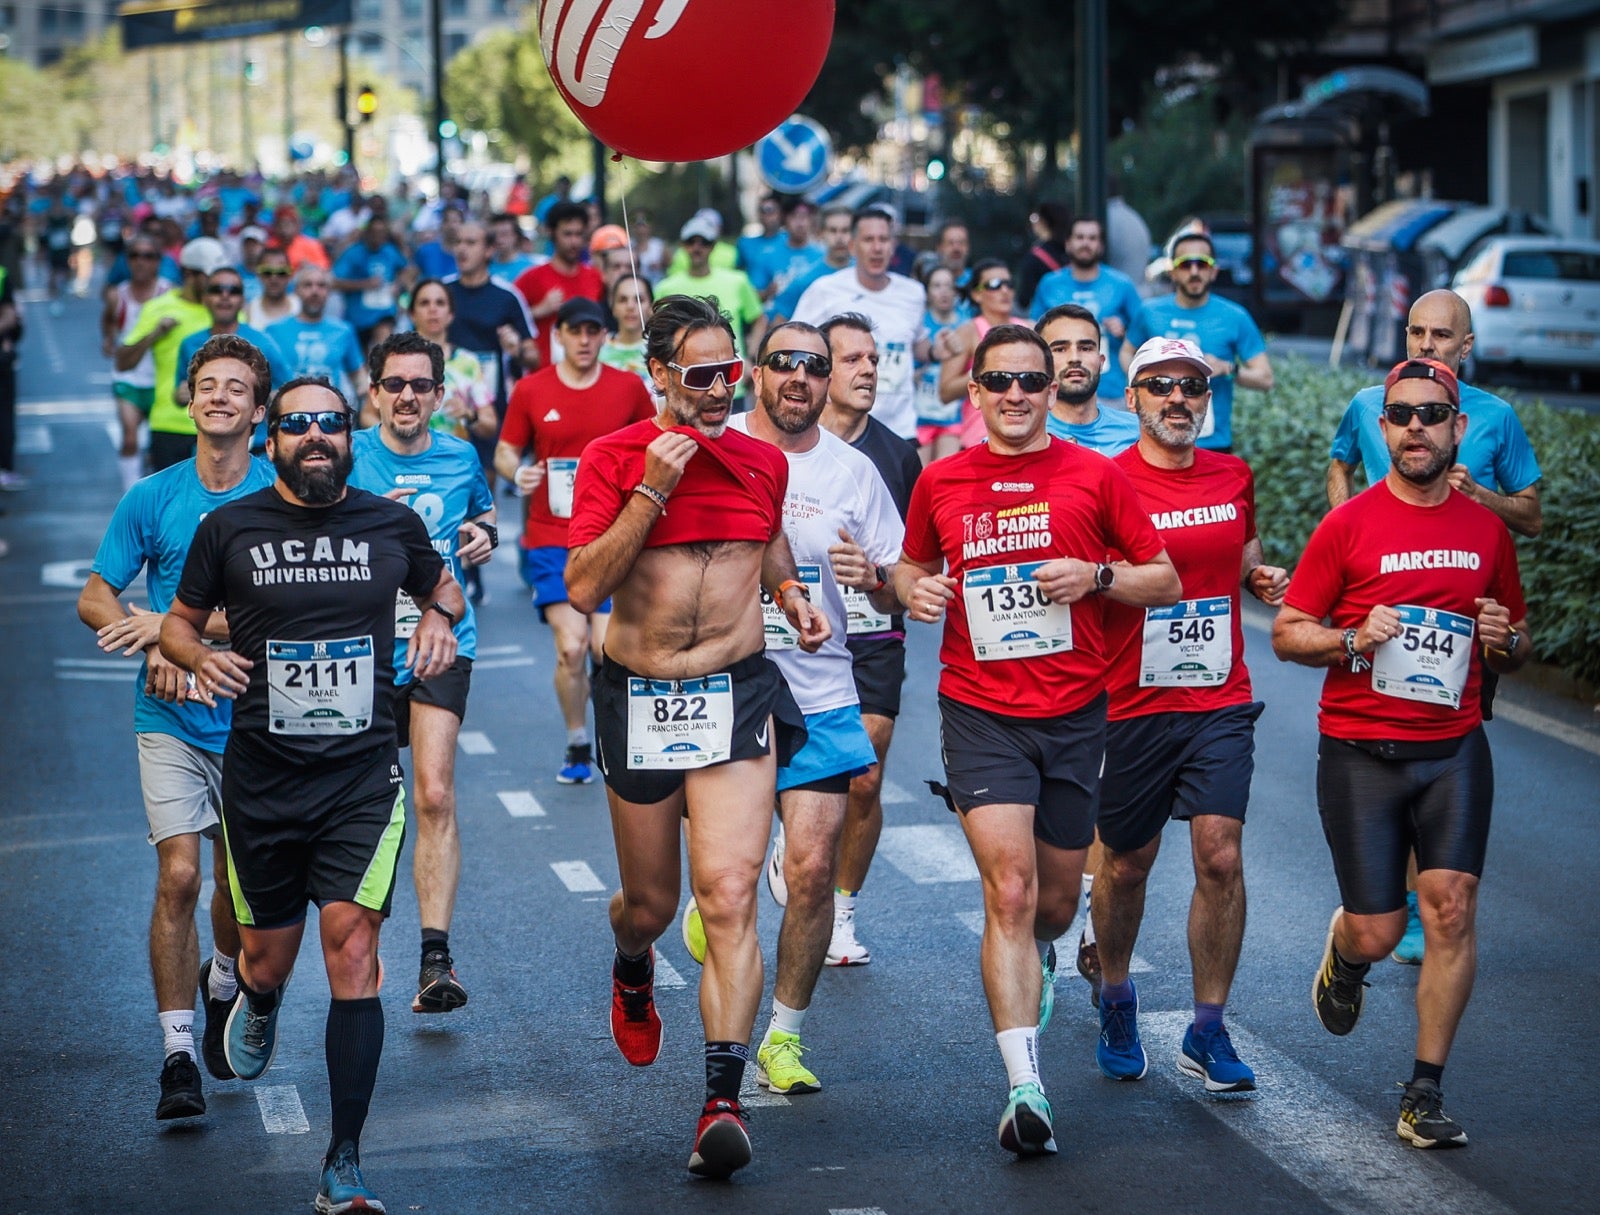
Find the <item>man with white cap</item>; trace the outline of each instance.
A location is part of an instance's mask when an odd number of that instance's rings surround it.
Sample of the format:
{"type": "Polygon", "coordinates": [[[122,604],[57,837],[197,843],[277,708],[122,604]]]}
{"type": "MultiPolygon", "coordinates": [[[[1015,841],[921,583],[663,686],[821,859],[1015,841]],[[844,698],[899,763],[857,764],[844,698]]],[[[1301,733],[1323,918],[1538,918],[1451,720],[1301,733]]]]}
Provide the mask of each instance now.
{"type": "MultiPolygon", "coordinates": [[[[715,254],[721,229],[720,216],[703,210],[690,218],[680,230],[681,247],[687,258],[686,268],[670,272],[655,286],[656,301],[677,294],[715,300],[733,322],[736,355],[749,366],[745,351],[759,346],[766,329],[763,306],[759,294],[744,271],[729,266],[718,266],[715,254]]],[[[736,401],[744,396],[745,385],[742,380],[735,393],[736,401]]]]}

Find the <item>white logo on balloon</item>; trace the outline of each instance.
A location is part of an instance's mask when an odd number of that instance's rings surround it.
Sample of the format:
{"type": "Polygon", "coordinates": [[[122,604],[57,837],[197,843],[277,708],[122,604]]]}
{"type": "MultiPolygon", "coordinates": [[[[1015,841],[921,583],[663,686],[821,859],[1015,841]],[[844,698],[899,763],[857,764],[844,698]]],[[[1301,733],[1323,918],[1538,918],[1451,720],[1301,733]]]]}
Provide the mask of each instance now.
{"type": "MultiPolygon", "coordinates": [[[[544,58],[562,86],[578,102],[592,108],[603,101],[617,57],[647,0],[545,0],[541,10],[540,35],[544,58]],[[592,29],[593,33],[586,56],[582,51],[592,29]]],[[[644,37],[657,40],[671,32],[691,0],[662,0],[644,37]]]]}

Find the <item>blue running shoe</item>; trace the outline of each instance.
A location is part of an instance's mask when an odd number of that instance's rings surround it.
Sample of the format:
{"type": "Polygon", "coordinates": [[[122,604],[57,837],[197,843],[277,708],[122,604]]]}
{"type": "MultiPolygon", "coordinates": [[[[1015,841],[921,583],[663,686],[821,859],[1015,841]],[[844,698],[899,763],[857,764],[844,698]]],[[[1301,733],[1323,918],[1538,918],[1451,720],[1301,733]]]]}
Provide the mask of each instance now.
{"type": "Polygon", "coordinates": [[[365,1184],[359,1165],[356,1146],[352,1141],[344,1141],[331,1158],[325,1161],[319,1190],[315,1200],[315,1211],[320,1215],[343,1215],[351,1211],[384,1212],[386,1208],[365,1184]]]}
{"type": "Polygon", "coordinates": [[[564,762],[556,776],[557,783],[569,785],[585,785],[591,783],[593,779],[591,748],[588,744],[567,747],[564,762]]]}
{"type": "Polygon", "coordinates": [[[1178,1069],[1203,1081],[1207,1090],[1214,1093],[1228,1093],[1252,1091],[1256,1088],[1254,1071],[1239,1059],[1226,1028],[1221,1025],[1204,1032],[1198,1030],[1192,1023],[1185,1035],[1177,1062],[1178,1069]]]}
{"type": "Polygon", "coordinates": [[[1407,925],[1404,935],[1391,954],[1392,959],[1398,963],[1410,965],[1420,965],[1424,955],[1424,935],[1418,907],[1418,897],[1416,891],[1407,892],[1407,925]]]}
{"type": "Polygon", "coordinates": [[[1050,1104],[1037,1084],[1025,1083],[1011,1089],[1007,1106],[998,1129],[999,1141],[1002,1147],[1021,1156],[1056,1154],[1057,1146],[1053,1137],[1052,1112],[1050,1104]]]}
{"type": "Polygon", "coordinates": [[[270,1013],[261,1016],[250,1010],[248,999],[241,992],[234,1002],[226,1023],[224,1046],[226,1061],[239,1080],[253,1080],[259,1078],[270,1066],[276,1051],[276,1023],[282,1003],[282,991],[280,987],[278,1003],[270,1013]]]}
{"type": "Polygon", "coordinates": [[[1055,1000],[1055,984],[1057,960],[1055,946],[1051,943],[1042,961],[1042,982],[1039,1012],[1038,1033],[1042,1035],[1050,1020],[1055,1000]]]}
{"type": "Polygon", "coordinates": [[[1140,1040],[1137,1024],[1138,999],[1136,994],[1128,1001],[1115,1002],[1105,999],[1103,989],[1099,1007],[1101,1031],[1096,1050],[1097,1063],[1105,1076],[1118,1081],[1135,1081],[1143,1078],[1149,1065],[1140,1040]]]}

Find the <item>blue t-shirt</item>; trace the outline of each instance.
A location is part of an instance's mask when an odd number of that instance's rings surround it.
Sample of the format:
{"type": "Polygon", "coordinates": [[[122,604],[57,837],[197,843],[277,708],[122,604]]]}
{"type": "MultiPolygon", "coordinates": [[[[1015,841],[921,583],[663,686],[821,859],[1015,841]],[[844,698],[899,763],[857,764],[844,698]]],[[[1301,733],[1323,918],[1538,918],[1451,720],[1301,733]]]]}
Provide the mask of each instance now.
{"type": "MultiPolygon", "coordinates": [[[[280,346],[268,333],[242,322],[237,325],[236,335],[256,346],[266,358],[270,368],[273,389],[294,377],[294,368],[284,355],[280,346]]],[[[212,335],[210,328],[193,333],[181,343],[175,373],[174,387],[187,382],[189,362],[212,335]]],[[[267,432],[264,416],[252,436],[252,451],[264,450],[267,432]]]]}
{"type": "Polygon", "coordinates": [[[435,240],[424,243],[415,249],[413,259],[419,270],[421,278],[436,278],[443,279],[454,275],[458,272],[454,255],[444,249],[441,243],[435,240]]]}
{"type": "Polygon", "coordinates": [[[1096,420],[1086,424],[1068,424],[1049,412],[1046,419],[1048,435],[1085,447],[1109,458],[1119,454],[1136,443],[1140,435],[1140,425],[1135,415],[1124,407],[1116,407],[1107,402],[1099,402],[1096,420]]]}
{"type": "Polygon", "coordinates": [[[523,273],[537,264],[534,258],[526,254],[519,253],[504,261],[491,259],[489,266],[491,277],[501,281],[509,286],[514,284],[516,279],[523,273]]]}
{"type": "Polygon", "coordinates": [[[344,319],[358,330],[371,328],[386,318],[393,319],[398,311],[393,285],[399,273],[408,264],[405,256],[392,244],[385,244],[374,253],[364,242],[358,241],[339,256],[332,269],[333,278],[348,280],[381,279],[385,286],[372,293],[357,291],[341,291],[345,304],[344,319]]]}
{"type": "MultiPolygon", "coordinates": [[[[196,528],[208,513],[231,501],[272,485],[276,473],[264,460],[252,459],[247,473],[238,485],[219,494],[208,491],[197,476],[195,460],[191,458],[134,483],[118,505],[90,568],[120,595],[145,568],[147,597],[151,611],[165,612],[172,602],[196,528]]],[[[191,700],[180,706],[145,694],[146,664],[142,664],[137,678],[134,718],[135,732],[171,735],[205,751],[221,755],[225,748],[231,722],[231,701],[220,700],[215,710],[191,700]]]]}
{"type": "Polygon", "coordinates": [[[736,255],[736,267],[744,271],[759,288],[762,284],[756,283],[755,271],[768,257],[787,245],[788,239],[786,232],[781,228],[771,236],[761,235],[739,237],[735,243],[736,255]]]}
{"type": "MultiPolygon", "coordinates": [[[[1070,266],[1048,273],[1039,281],[1031,306],[1030,316],[1036,323],[1050,308],[1069,303],[1087,308],[1103,325],[1108,318],[1120,318],[1125,329],[1130,329],[1143,303],[1132,280],[1117,270],[1102,265],[1094,279],[1083,281],[1074,278],[1070,266]]],[[[1106,363],[1097,390],[1100,397],[1122,402],[1127,382],[1119,357],[1123,340],[1102,330],[1106,363]]]]}
{"type": "MultiPolygon", "coordinates": [[[[445,559],[458,583],[464,574],[456,553],[457,530],[464,521],[485,514],[495,505],[477,454],[471,443],[440,431],[431,431],[432,444],[418,455],[397,455],[383,444],[377,427],[354,434],[351,485],[381,495],[400,487],[417,490],[404,501],[423,519],[435,550],[445,559]]],[[[463,616],[454,627],[460,657],[475,658],[476,628],[473,606],[468,600],[463,616]]],[[[414,677],[404,663],[408,641],[397,637],[395,655],[396,685],[404,685],[414,677]]]]}
{"type": "MultiPolygon", "coordinates": [[[[827,263],[824,257],[813,266],[795,277],[773,300],[768,310],[769,319],[776,316],[781,316],[787,319],[792,317],[805,290],[815,281],[837,269],[827,263]]],[[[843,268],[853,267],[855,263],[852,257],[843,268]]]]}
{"type": "Polygon", "coordinates": [[[344,391],[340,374],[353,375],[365,364],[357,334],[348,322],[324,316],[320,321],[312,322],[299,317],[286,318],[269,326],[267,331],[293,367],[294,376],[324,376],[344,391]]]}
{"type": "MultiPolygon", "coordinates": [[[[1514,409],[1500,397],[1473,386],[1461,384],[1461,409],[1469,421],[1456,459],[1468,469],[1474,481],[1503,495],[1515,494],[1539,481],[1542,473],[1524,429],[1514,409]]],[[[1382,384],[1360,390],[1350,402],[1333,439],[1331,457],[1346,464],[1362,463],[1370,485],[1384,478],[1392,462],[1379,425],[1384,395],[1382,384]]]]}
{"type": "Polygon", "coordinates": [[[763,292],[769,284],[776,283],[777,293],[781,293],[793,280],[825,259],[825,251],[820,244],[810,243],[796,249],[785,239],[759,251],[759,261],[747,272],[753,286],[763,292]]]}
{"type": "MultiPolygon", "coordinates": [[[[1182,308],[1175,296],[1146,301],[1128,331],[1127,340],[1135,349],[1150,337],[1161,336],[1187,339],[1197,344],[1203,353],[1238,365],[1266,351],[1260,331],[1246,309],[1231,301],[1213,294],[1200,308],[1182,308]]],[[[1234,388],[1233,377],[1211,376],[1212,404],[1197,446],[1211,450],[1230,448],[1233,442],[1231,426],[1234,388]]]]}

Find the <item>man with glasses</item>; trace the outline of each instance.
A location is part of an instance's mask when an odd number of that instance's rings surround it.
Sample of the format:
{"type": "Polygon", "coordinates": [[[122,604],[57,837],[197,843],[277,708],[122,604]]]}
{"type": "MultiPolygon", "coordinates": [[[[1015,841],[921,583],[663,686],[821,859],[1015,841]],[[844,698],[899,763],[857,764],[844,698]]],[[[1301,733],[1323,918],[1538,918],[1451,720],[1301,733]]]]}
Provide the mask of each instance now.
{"type": "Polygon", "coordinates": [[[1117,1080],[1140,1080],[1148,1067],[1137,1025],[1138,999],[1128,970],[1145,906],[1145,887],[1169,819],[1189,823],[1195,878],[1188,937],[1193,976],[1194,1018],[1178,1053],[1178,1067],[1216,1093],[1254,1090],[1255,1074],[1237,1055],[1222,1018],[1242,944],[1245,916],[1242,834],[1253,769],[1254,725],[1264,706],[1254,700],[1244,657],[1240,583],[1270,606],[1281,604],[1287,571],[1265,565],[1256,528],[1253,476],[1245,462],[1231,455],[1197,450],[1196,441],[1209,401],[1209,365],[1197,347],[1186,341],[1154,337],[1135,352],[1126,396],[1143,430],[1137,444],[1117,457],[1181,577],[1184,599],[1172,607],[1137,610],[1113,602],[1105,605],[1109,704],[1098,833],[1105,852],[1091,896],[1102,977],[1097,1061],[1104,1075],[1117,1080]]]}
{"type": "Polygon", "coordinates": [[[1382,480],[1329,513],[1309,539],[1273,628],[1273,648],[1281,659],[1327,669],[1320,703],[1317,796],[1343,906],[1334,911],[1312,992],[1317,1017],[1331,1034],[1348,1035],[1361,1017],[1367,969],[1396,946],[1406,927],[1407,856],[1413,850],[1426,948],[1416,992],[1418,1028],[1413,1073],[1401,1099],[1397,1135],[1418,1148],[1466,1144],[1466,1132],[1442,1109],[1442,1073],[1476,974],[1476,908],[1491,819],[1494,777],[1479,695],[1483,664],[1503,675],[1528,662],[1533,652],[1514,543],[1502,520],[1451,484],[1467,427],[1455,372],[1438,360],[1412,359],[1397,365],[1386,378],[1381,426],[1391,463],[1382,480]]]}
{"type": "Polygon", "coordinates": [[[1209,235],[1197,232],[1183,235],[1173,246],[1171,275],[1175,288],[1173,296],[1145,301],[1130,327],[1120,356],[1126,368],[1135,350],[1152,337],[1161,336],[1191,341],[1202,350],[1211,369],[1212,400],[1197,445],[1203,449],[1230,452],[1233,444],[1232,418],[1234,385],[1268,393],[1273,387],[1273,373],[1259,329],[1245,308],[1210,292],[1216,276],[1215,250],[1209,235]]]}
{"type": "Polygon", "coordinates": [[[556,649],[555,692],[566,730],[566,754],[555,778],[562,784],[589,784],[593,777],[591,744],[587,726],[590,657],[600,661],[611,607],[608,600],[588,614],[572,608],[563,576],[568,556],[568,529],[574,506],[574,487],[584,450],[591,441],[656,415],[656,407],[639,377],[601,364],[599,354],[606,341],[603,312],[597,302],[579,296],[564,303],[556,316],[562,360],[522,378],[513,391],[494,457],[496,470],[529,500],[521,543],[521,570],[540,620],[551,627],[556,649]]]}
{"type": "MultiPolygon", "coordinates": [[[[102,294],[103,307],[101,317],[102,351],[105,357],[115,359],[116,349],[136,329],[143,305],[173,289],[174,283],[160,277],[162,255],[157,241],[139,234],[130,241],[125,254],[128,276],[115,284],[108,283],[102,294]]],[[[124,492],[140,477],[139,430],[154,404],[154,357],[147,352],[131,369],[114,372],[111,386],[123,432],[117,458],[124,492]]]]}
{"type": "Polygon", "coordinates": [[[365,363],[359,340],[352,326],[342,319],[326,315],[325,311],[332,284],[331,272],[319,266],[305,265],[296,273],[295,290],[300,303],[299,314],[269,326],[267,333],[278,345],[293,368],[293,375],[300,378],[323,378],[337,386],[349,385],[356,400],[365,390],[365,363]]]}
{"type": "Polygon", "coordinates": [[[969,398],[984,418],[989,441],[931,464],[916,483],[907,517],[905,550],[894,583],[913,620],[944,624],[939,695],[946,795],[964,830],[982,879],[986,913],[981,958],[984,987],[1010,1089],[998,1136],[1003,1147],[1022,1156],[1055,1152],[1050,1107],[1039,1075],[1038,1036],[1050,1012],[1055,940],[1076,916],[1085,850],[1093,837],[1105,736],[1106,667],[1100,596],[1137,607],[1169,606],[1182,594],[1178,575],[1125,475],[1102,457],[1050,439],[1046,427],[1053,358],[1043,339],[1023,325],[998,325],[985,334],[974,355],[969,398]],[[1108,564],[1112,550],[1125,558],[1108,564]]]}
{"type": "Polygon", "coordinates": [[[734,352],[732,324],[711,301],[682,296],[661,299],[645,331],[649,368],[663,403],[657,416],[590,443],[579,469],[566,578],[572,608],[586,615],[614,596],[614,610],[594,694],[598,762],[606,781],[622,887],[610,902],[610,920],[616,941],[610,1030],[625,1060],[639,1067],[656,1061],[662,1028],[653,1000],[653,943],[674,922],[680,889],[680,822],[688,814],[691,882],[708,943],[700,990],[705,1042],[706,1091],[688,1169],[700,1176],[725,1177],[748,1163],[752,1155],[739,1095],[762,988],[762,963],[756,931],[756,886],[766,854],[778,764],[803,741],[803,725],[781,675],[765,655],[761,589],[779,603],[801,649],[814,654],[832,635],[827,619],[810,601],[782,527],[789,466],[779,450],[728,428],[733,388],[744,370],[734,352]]]}
{"type": "MultiPolygon", "coordinates": [[[[719,231],[707,217],[697,214],[684,224],[680,232],[681,247],[687,257],[687,267],[680,272],[670,272],[655,286],[658,299],[677,294],[716,300],[732,319],[735,337],[735,356],[745,361],[745,351],[760,345],[766,324],[760,296],[743,270],[717,266],[711,256],[719,231]]],[[[746,384],[741,381],[735,388],[735,401],[743,401],[746,384]]]]}
{"type": "Polygon", "coordinates": [[[242,317],[245,322],[259,329],[265,330],[277,322],[298,315],[300,307],[299,296],[290,291],[292,275],[286,253],[281,249],[269,247],[263,250],[255,268],[255,274],[260,284],[260,294],[253,299],[248,299],[242,317]]]}
{"type": "Polygon", "coordinates": [[[361,1175],[359,1142],[376,1079],[384,1033],[379,989],[378,934],[390,907],[406,820],[393,709],[396,595],[406,590],[422,612],[404,661],[421,680],[446,674],[457,655],[453,627],[466,611],[463,596],[417,514],[398,502],[350,488],[352,410],[327,381],[299,379],[280,387],[268,411],[269,453],[278,476],[273,485],[211,512],[200,523],[160,637],[165,658],[193,674],[199,700],[236,700],[222,778],[222,814],[241,949],[237,973],[239,994],[228,1017],[224,1046],[229,1067],[243,1081],[260,1078],[275,1056],[282,991],[299,952],[308,901],[318,902],[320,938],[331,994],[325,1037],[332,1124],[316,1204],[321,1212],[373,1208],[376,1201],[361,1175]],[[201,636],[215,607],[228,613],[229,649],[210,648],[201,636]]]}
{"type": "MultiPolygon", "coordinates": [[[[1053,437],[1084,446],[1110,458],[1128,449],[1140,439],[1140,423],[1123,400],[1103,400],[1101,391],[1109,366],[1102,342],[1102,324],[1091,307],[1071,303],[1056,305],[1041,314],[1034,327],[1051,350],[1057,381],[1047,420],[1047,432],[1053,437]]],[[[1121,367],[1117,365],[1117,379],[1122,379],[1121,367]]]]}
{"type": "MultiPolygon", "coordinates": [[[[402,501],[424,520],[432,544],[459,583],[465,566],[487,562],[498,541],[493,500],[474,448],[464,440],[429,426],[443,395],[444,361],[442,348],[412,331],[383,339],[369,354],[369,397],[379,423],[354,436],[351,486],[402,501]]],[[[448,672],[420,681],[405,664],[405,651],[421,620],[418,605],[402,591],[395,600],[395,710],[398,746],[411,748],[417,831],[413,868],[421,928],[420,975],[413,1013],[447,1013],[467,1003],[468,995],[455,973],[449,938],[460,872],[460,851],[454,782],[456,744],[466,710],[477,637],[475,615],[470,602],[455,624],[456,657],[448,672]]]]}
{"type": "MultiPolygon", "coordinates": [[[[179,405],[187,406],[190,401],[189,363],[211,336],[234,334],[256,346],[266,358],[272,373],[268,389],[292,379],[295,371],[272,338],[239,319],[243,304],[243,281],[240,272],[233,265],[219,268],[208,277],[205,289],[205,301],[211,321],[210,327],[185,337],[179,349],[177,374],[179,378],[174,390],[174,398],[179,405]]],[[[258,425],[251,444],[252,451],[258,454],[264,451],[266,437],[264,417],[258,425]]]]}
{"type": "Polygon", "coordinates": [[[1030,316],[1039,323],[1049,311],[1063,304],[1075,304],[1090,311],[1097,320],[1103,335],[1106,363],[1098,387],[1098,395],[1119,413],[1123,410],[1126,381],[1121,354],[1122,343],[1143,302],[1133,281],[1121,272],[1104,263],[1105,249],[1102,225],[1096,218],[1079,216],[1072,221],[1065,245],[1069,259],[1066,265],[1042,277],[1032,297],[1030,316]]]}

